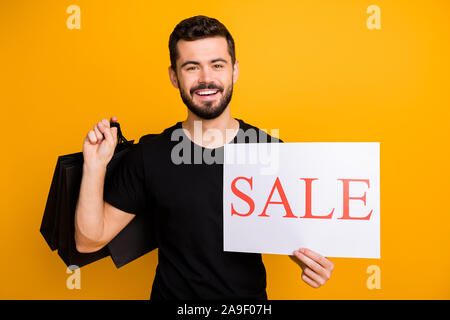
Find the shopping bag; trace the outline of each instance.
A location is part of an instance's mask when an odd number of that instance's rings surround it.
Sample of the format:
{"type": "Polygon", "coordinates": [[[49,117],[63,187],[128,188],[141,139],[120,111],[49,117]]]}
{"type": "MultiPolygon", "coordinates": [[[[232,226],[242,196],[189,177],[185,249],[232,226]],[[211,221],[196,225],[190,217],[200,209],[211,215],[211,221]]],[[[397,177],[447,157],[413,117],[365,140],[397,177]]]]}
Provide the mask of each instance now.
{"type": "MultiPolygon", "coordinates": [[[[57,162],[41,224],[40,231],[52,251],[58,249],[58,254],[67,266],[74,265],[80,267],[106,257],[111,256],[117,268],[126,264],[153,250],[157,247],[152,230],[152,217],[150,212],[146,215],[138,215],[106,246],[97,252],[89,253],[81,253],[77,251],[74,236],[74,221],[76,205],[78,198],[81,182],[83,162],[83,154],[80,152],[59,157],[57,162]]],[[[113,157],[107,167],[106,180],[110,177],[121,160],[133,147],[134,141],[127,141],[123,136],[118,123],[110,123],[118,128],[118,142],[113,157]]],[[[155,135],[148,135],[141,138],[140,142],[148,139],[155,135]]]]}
{"type": "Polygon", "coordinates": [[[40,229],[40,231],[50,248],[53,250],[57,249],[58,233],[58,227],[57,229],[58,221],[58,203],[60,199],[59,196],[60,195],[59,191],[62,187],[62,168],[59,159],[58,160],[56,166],[47,200],[47,201],[40,229]]]}

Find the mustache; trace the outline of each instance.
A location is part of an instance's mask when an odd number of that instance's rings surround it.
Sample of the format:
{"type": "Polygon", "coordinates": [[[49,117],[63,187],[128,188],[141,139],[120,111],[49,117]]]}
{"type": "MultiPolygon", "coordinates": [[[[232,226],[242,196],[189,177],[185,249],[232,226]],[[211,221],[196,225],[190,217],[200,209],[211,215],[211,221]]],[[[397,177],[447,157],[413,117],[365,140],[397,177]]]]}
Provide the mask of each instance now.
{"type": "Polygon", "coordinates": [[[207,89],[217,89],[221,92],[223,92],[224,88],[218,85],[212,84],[201,84],[199,85],[194,87],[190,89],[190,94],[193,95],[194,91],[198,90],[207,89]]]}

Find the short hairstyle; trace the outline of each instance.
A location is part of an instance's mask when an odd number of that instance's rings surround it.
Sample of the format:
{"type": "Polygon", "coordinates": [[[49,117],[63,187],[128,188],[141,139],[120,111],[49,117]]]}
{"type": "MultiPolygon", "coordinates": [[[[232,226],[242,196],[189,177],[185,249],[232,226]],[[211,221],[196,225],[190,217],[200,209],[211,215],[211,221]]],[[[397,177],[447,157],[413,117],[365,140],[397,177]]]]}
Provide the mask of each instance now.
{"type": "Polygon", "coordinates": [[[235,62],[235,44],[231,35],[225,26],[221,22],[216,19],[200,15],[182,20],[174,29],[169,38],[169,46],[171,67],[176,73],[176,60],[178,59],[179,55],[177,48],[177,43],[179,40],[192,41],[205,38],[217,36],[224,36],[228,45],[228,51],[231,57],[233,66],[235,62]]]}

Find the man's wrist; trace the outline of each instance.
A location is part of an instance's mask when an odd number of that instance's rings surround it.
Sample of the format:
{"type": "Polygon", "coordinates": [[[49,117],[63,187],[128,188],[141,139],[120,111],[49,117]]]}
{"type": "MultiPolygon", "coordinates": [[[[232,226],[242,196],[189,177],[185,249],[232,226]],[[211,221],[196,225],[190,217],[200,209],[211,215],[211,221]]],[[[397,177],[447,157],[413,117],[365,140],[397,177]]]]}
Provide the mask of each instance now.
{"type": "Polygon", "coordinates": [[[107,165],[100,164],[96,163],[92,163],[84,162],[83,165],[83,173],[86,174],[99,176],[103,176],[107,173],[106,172],[107,165]]]}

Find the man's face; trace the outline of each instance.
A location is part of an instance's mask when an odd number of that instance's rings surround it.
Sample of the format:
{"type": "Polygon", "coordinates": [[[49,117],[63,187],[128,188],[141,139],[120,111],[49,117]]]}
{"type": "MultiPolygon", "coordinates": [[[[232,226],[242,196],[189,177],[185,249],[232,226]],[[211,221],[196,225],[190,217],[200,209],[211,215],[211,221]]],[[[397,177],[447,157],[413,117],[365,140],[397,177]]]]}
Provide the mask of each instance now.
{"type": "Polygon", "coordinates": [[[177,74],[169,66],[169,73],[173,85],[180,90],[180,94],[183,101],[192,113],[203,119],[213,119],[221,115],[228,106],[232,96],[233,86],[237,79],[238,75],[238,63],[237,60],[233,68],[231,57],[228,52],[227,40],[223,37],[212,37],[193,41],[186,41],[182,40],[178,41],[177,46],[179,57],[176,62],[177,74]]]}

